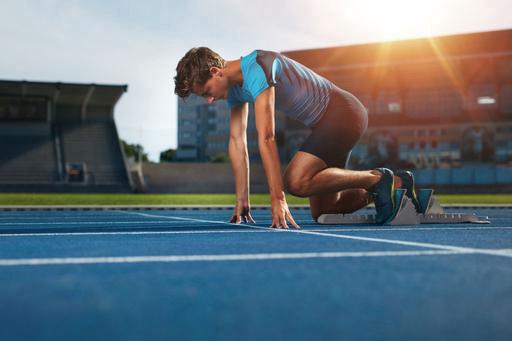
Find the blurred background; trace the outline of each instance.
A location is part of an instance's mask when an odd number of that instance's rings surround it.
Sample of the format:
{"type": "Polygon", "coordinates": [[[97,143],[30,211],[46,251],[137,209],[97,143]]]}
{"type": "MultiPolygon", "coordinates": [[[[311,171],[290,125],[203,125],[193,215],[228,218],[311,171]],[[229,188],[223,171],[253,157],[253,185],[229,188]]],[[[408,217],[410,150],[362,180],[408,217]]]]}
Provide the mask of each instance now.
{"type": "MultiPolygon", "coordinates": [[[[369,111],[369,129],[353,152],[350,167],[354,169],[382,167],[415,169],[418,184],[445,193],[510,193],[512,189],[512,20],[509,1],[386,1],[283,1],[277,10],[272,1],[240,2],[227,0],[214,2],[132,1],[6,1],[0,2],[0,35],[3,48],[0,59],[0,192],[133,193],[234,193],[234,183],[227,153],[229,133],[229,111],[224,101],[209,105],[194,95],[184,102],[173,95],[176,62],[192,47],[208,46],[227,59],[236,59],[257,49],[278,51],[302,63],[358,97],[369,111]]],[[[283,169],[310,133],[308,128],[277,112],[277,139],[283,169]]],[[[258,151],[253,109],[251,107],[248,132],[252,193],[266,193],[267,186],[258,151]]]]}

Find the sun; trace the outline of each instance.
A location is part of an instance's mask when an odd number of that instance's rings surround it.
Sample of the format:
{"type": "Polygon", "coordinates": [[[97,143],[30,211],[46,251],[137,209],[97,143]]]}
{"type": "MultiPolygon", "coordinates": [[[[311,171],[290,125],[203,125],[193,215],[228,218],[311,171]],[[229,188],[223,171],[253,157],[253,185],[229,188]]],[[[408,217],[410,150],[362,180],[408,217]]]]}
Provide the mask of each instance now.
{"type": "Polygon", "coordinates": [[[428,1],[408,0],[390,0],[386,1],[368,1],[361,4],[364,8],[360,8],[364,18],[371,30],[378,36],[379,40],[395,40],[405,38],[410,38],[416,36],[424,36],[429,35],[435,22],[435,9],[433,3],[428,1]]]}

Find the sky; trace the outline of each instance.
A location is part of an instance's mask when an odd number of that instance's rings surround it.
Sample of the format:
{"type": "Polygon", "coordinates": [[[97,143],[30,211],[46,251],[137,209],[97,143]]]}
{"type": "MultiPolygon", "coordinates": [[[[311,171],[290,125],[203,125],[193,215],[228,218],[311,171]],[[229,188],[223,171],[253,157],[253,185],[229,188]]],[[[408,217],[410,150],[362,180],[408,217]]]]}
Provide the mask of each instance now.
{"type": "Polygon", "coordinates": [[[128,84],[128,90],[121,98],[115,109],[115,118],[120,137],[130,143],[140,143],[149,154],[150,160],[158,161],[160,151],[177,147],[177,99],[173,92],[176,64],[191,47],[208,46],[228,60],[236,59],[256,49],[284,51],[309,49],[424,37],[496,30],[512,28],[512,3],[508,0],[389,0],[385,1],[355,0],[259,0],[255,1],[235,0],[198,1],[148,0],[143,1],[125,0],[75,0],[0,0],[0,79],[83,83],[128,84]]]}

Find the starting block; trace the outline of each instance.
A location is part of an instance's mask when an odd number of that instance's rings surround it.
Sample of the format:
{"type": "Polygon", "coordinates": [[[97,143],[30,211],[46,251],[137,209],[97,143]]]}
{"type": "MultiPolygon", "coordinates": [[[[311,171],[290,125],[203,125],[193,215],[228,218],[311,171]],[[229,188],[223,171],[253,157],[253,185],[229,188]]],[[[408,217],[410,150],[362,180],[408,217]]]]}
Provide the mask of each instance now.
{"type": "MultiPolygon", "coordinates": [[[[420,208],[420,212],[417,211],[411,199],[405,195],[406,189],[396,189],[394,193],[396,205],[394,216],[392,220],[385,225],[407,225],[430,224],[476,223],[481,224],[490,223],[487,217],[483,217],[473,214],[451,213],[446,213],[440,204],[433,195],[433,189],[420,189],[417,194],[420,208]]],[[[361,224],[376,224],[376,216],[373,214],[364,215],[360,214],[323,214],[318,218],[317,223],[322,224],[348,225],[361,224]]]]}

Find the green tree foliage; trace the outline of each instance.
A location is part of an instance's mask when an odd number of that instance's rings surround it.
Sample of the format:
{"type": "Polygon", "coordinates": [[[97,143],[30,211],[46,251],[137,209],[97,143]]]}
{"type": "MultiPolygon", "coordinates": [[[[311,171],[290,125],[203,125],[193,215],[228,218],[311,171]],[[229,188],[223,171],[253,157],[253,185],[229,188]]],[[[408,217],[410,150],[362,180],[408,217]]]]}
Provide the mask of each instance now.
{"type": "Polygon", "coordinates": [[[174,160],[176,156],[176,150],[174,149],[167,149],[169,150],[162,151],[160,154],[160,162],[170,162],[174,160]]]}
{"type": "Polygon", "coordinates": [[[141,157],[143,162],[147,162],[148,160],[148,154],[144,152],[144,148],[142,145],[138,144],[128,144],[126,141],[122,140],[121,141],[124,151],[126,157],[134,157],[135,161],[140,162],[139,157],[141,157]]]}

